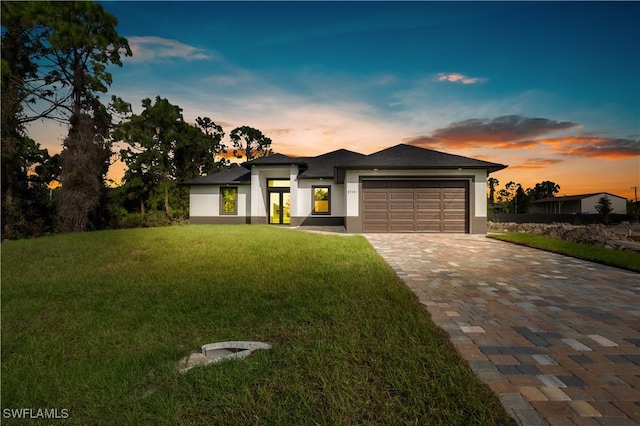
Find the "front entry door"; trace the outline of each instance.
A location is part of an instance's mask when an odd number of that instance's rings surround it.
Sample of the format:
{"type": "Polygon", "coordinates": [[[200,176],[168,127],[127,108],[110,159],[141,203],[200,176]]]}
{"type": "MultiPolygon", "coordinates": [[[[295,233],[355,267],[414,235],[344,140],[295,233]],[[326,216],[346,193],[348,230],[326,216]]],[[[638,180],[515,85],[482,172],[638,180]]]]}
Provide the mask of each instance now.
{"type": "Polygon", "coordinates": [[[290,192],[269,192],[269,224],[290,224],[290,192]]]}

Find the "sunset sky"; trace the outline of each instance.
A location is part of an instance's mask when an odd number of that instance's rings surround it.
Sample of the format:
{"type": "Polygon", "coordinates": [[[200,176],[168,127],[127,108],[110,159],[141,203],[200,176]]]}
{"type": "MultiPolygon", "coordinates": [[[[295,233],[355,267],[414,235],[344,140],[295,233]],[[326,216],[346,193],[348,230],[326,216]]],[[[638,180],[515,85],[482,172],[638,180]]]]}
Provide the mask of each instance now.
{"type": "MultiPolygon", "coordinates": [[[[107,11],[118,17],[118,32],[127,38],[135,56],[126,59],[122,68],[112,67],[113,81],[109,94],[121,96],[139,112],[141,99],[158,95],[181,107],[186,120],[192,122],[199,116],[207,116],[223,127],[227,135],[237,126],[246,125],[260,129],[273,140],[274,151],[289,155],[316,155],[341,148],[368,154],[400,142],[509,165],[507,169],[491,175],[500,180],[500,187],[512,179],[526,188],[547,179],[560,184],[560,196],[603,191],[633,198],[633,187],[640,184],[640,2],[569,2],[400,2],[101,2],[107,11]]],[[[58,152],[65,129],[38,123],[31,128],[31,136],[52,152],[58,152]]],[[[111,176],[117,179],[122,173],[122,165],[112,167],[111,176]]]]}

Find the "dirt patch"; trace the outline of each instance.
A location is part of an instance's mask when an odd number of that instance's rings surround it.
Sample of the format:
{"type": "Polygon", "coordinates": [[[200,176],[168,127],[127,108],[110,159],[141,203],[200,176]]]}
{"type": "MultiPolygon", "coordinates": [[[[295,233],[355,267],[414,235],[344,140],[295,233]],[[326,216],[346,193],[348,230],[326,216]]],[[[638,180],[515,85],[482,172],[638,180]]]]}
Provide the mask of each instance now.
{"type": "Polygon", "coordinates": [[[510,222],[504,223],[488,222],[488,230],[491,232],[524,232],[572,242],[597,245],[604,247],[637,252],[640,252],[640,223],[623,222],[621,224],[610,226],[598,224],[586,225],[573,225],[565,223],[544,224],[534,223],[516,223],[510,222]]]}

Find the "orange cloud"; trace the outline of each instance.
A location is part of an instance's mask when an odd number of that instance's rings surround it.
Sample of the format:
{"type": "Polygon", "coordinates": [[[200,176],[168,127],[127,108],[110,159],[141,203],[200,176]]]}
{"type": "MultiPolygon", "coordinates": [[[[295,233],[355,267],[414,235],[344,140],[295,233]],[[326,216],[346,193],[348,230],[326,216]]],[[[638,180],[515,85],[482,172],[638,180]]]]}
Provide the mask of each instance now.
{"type": "Polygon", "coordinates": [[[493,148],[504,149],[525,149],[532,148],[538,145],[538,141],[533,140],[515,141],[505,142],[484,140],[480,134],[478,137],[471,136],[471,139],[466,140],[462,139],[456,139],[452,140],[432,138],[427,136],[422,136],[415,138],[406,138],[402,140],[407,144],[431,149],[471,149],[489,145],[493,148]]]}
{"type": "Polygon", "coordinates": [[[269,129],[267,132],[268,134],[272,134],[280,136],[281,135],[286,135],[292,132],[292,129],[288,128],[273,128],[275,129],[269,129]]]}
{"type": "Polygon", "coordinates": [[[542,158],[532,158],[530,159],[526,159],[523,164],[517,165],[510,165],[509,167],[512,169],[543,169],[549,167],[547,166],[552,166],[562,162],[563,160],[558,159],[542,158]]]}
{"type": "Polygon", "coordinates": [[[543,118],[530,118],[516,115],[498,117],[493,119],[471,119],[453,123],[446,128],[434,130],[432,137],[449,141],[465,141],[472,140],[478,142],[505,142],[512,143],[534,138],[550,133],[580,127],[578,123],[556,121],[543,118]]]}
{"type": "Polygon", "coordinates": [[[613,159],[617,159],[634,157],[640,155],[640,140],[634,139],[596,137],[585,135],[554,138],[544,139],[539,142],[552,147],[556,151],[565,156],[588,157],[593,157],[613,159]]]}
{"type": "MultiPolygon", "coordinates": [[[[563,156],[589,157],[613,159],[629,158],[640,155],[640,139],[633,137],[626,139],[601,136],[596,133],[587,133],[578,135],[549,138],[544,136],[561,131],[570,131],[581,127],[579,123],[555,121],[543,118],[531,118],[515,115],[498,117],[493,119],[471,119],[453,123],[446,127],[436,130],[430,135],[423,135],[404,139],[405,143],[425,148],[438,149],[469,149],[487,147],[498,149],[529,149],[545,145],[551,147],[554,152],[563,156]]],[[[541,163],[536,158],[527,163],[511,168],[541,168],[561,161],[548,159],[541,163]]]]}
{"type": "Polygon", "coordinates": [[[541,118],[530,118],[516,115],[498,117],[493,119],[471,119],[453,123],[445,128],[437,129],[429,136],[422,135],[414,138],[404,139],[409,144],[424,147],[440,148],[444,147],[462,149],[489,145],[494,148],[507,149],[524,149],[536,147],[540,142],[535,138],[552,133],[580,127],[579,123],[563,122],[541,118]]]}

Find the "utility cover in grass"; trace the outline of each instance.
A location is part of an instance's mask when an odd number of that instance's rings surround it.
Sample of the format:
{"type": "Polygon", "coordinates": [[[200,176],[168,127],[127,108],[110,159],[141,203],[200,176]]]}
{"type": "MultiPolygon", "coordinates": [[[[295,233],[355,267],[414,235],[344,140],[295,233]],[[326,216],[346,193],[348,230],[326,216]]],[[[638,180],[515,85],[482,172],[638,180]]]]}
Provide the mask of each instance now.
{"type": "Polygon", "coordinates": [[[228,359],[244,358],[250,354],[255,350],[262,349],[271,349],[271,345],[262,342],[252,341],[230,341],[228,342],[222,342],[206,344],[201,347],[201,352],[193,353],[179,361],[178,367],[180,372],[184,373],[194,367],[200,365],[204,365],[216,363],[228,359]]]}

